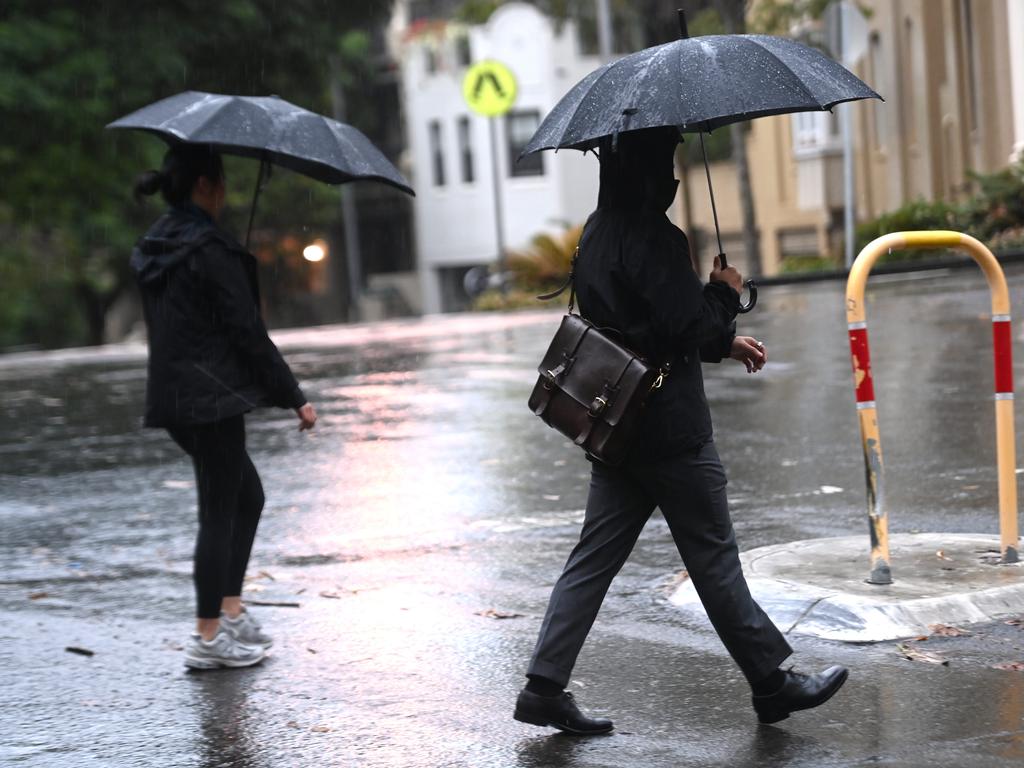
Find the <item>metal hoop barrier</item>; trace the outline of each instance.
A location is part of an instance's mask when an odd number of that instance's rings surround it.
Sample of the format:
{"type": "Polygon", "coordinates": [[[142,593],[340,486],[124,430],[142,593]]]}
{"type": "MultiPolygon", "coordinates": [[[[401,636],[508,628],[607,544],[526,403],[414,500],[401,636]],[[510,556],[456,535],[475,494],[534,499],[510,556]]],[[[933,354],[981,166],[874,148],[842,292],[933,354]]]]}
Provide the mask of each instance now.
{"type": "Polygon", "coordinates": [[[851,356],[867,483],[867,502],[871,542],[871,570],[868,582],[874,584],[891,584],[892,580],[883,475],[883,463],[868,342],[864,301],[865,284],[872,267],[881,255],[894,249],[952,248],[967,251],[984,271],[991,293],[993,340],[999,511],[1002,563],[1019,562],[1017,490],[1014,426],[1011,327],[1009,292],[1002,269],[989,249],[973,237],[955,231],[910,231],[893,233],[875,239],[860,252],[851,269],[847,283],[846,306],[851,356]]]}

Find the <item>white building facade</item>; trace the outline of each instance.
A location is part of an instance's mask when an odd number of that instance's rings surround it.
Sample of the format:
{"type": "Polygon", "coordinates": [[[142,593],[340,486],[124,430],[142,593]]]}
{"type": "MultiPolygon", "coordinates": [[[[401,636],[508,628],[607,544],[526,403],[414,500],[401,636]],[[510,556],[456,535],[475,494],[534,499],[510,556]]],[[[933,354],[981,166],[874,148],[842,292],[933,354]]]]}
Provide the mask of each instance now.
{"type": "Polygon", "coordinates": [[[598,58],[581,56],[573,23],[569,22],[556,29],[554,23],[532,6],[522,3],[501,5],[482,26],[467,26],[437,20],[408,25],[399,6],[395,19],[396,57],[400,63],[411,179],[415,190],[415,221],[419,276],[422,284],[424,313],[461,310],[470,302],[463,284],[465,273],[474,266],[495,264],[498,258],[493,168],[496,168],[502,203],[503,237],[506,249],[523,248],[538,232],[552,232],[583,221],[596,204],[598,177],[597,159],[575,151],[544,152],[517,163],[516,158],[545,115],[576,82],[599,65],[598,58]],[[472,112],[463,98],[463,80],[470,65],[483,60],[495,60],[510,68],[517,82],[517,97],[508,115],[488,119],[472,112]],[[490,120],[495,120],[497,152],[492,155],[490,120]]]}

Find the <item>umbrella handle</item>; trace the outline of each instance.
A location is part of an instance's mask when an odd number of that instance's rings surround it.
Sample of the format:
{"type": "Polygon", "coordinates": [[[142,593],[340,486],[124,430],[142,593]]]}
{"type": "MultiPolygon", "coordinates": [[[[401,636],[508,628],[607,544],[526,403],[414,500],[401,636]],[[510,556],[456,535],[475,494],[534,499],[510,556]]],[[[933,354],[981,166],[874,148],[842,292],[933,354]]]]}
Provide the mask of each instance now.
{"type": "Polygon", "coordinates": [[[745,304],[741,304],[738,311],[741,315],[752,311],[756,305],[758,296],[756,283],[752,280],[748,280],[743,284],[749,295],[749,299],[745,304]]]}

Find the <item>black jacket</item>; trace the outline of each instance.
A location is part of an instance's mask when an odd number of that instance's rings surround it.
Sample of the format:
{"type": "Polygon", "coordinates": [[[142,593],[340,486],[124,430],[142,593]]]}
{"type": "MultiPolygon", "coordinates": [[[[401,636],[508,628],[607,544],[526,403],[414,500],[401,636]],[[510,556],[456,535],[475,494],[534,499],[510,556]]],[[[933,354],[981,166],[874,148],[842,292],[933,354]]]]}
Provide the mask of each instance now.
{"type": "Polygon", "coordinates": [[[613,328],[622,334],[626,345],[652,362],[670,362],[671,372],[662,388],[651,393],[644,412],[642,432],[635,450],[643,458],[664,458],[696,447],[712,438],[712,424],[704,392],[701,361],[718,362],[730,353],[740,295],[725,283],[715,282],[702,285],[692,266],[687,238],[664,214],[674,197],[673,154],[679,135],[644,132],[620,135],[615,152],[607,141],[601,152],[600,196],[597,210],[589,217],[581,238],[575,281],[581,314],[599,327],[613,328]]]}
{"type": "Polygon", "coordinates": [[[256,259],[218,226],[202,209],[189,203],[166,212],[134,247],[130,262],[140,289],[148,332],[149,354],[145,425],[153,427],[214,422],[267,405],[297,409],[306,401],[292,373],[268,335],[261,316],[256,259]]]}

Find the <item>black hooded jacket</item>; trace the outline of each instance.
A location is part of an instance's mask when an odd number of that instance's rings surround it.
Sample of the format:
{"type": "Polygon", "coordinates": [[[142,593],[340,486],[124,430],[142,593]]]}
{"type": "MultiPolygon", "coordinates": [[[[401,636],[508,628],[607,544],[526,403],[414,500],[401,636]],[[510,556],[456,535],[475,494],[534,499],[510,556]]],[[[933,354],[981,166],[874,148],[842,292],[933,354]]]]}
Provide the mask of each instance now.
{"type": "Polygon", "coordinates": [[[267,333],[261,315],[255,258],[219,227],[201,208],[189,203],[167,211],[134,246],[130,262],[141,293],[149,340],[149,355],[145,423],[148,427],[210,423],[268,405],[297,409],[306,401],[291,371],[267,333]]]}
{"type": "Polygon", "coordinates": [[[650,394],[643,416],[643,428],[634,451],[640,458],[657,459],[692,449],[712,438],[712,425],[703,385],[701,361],[716,362],[728,356],[734,336],[739,294],[725,283],[713,281],[703,286],[692,266],[687,237],[664,215],[676,192],[673,161],[678,132],[659,129],[620,134],[614,152],[609,139],[601,148],[600,192],[597,210],[589,217],[582,234],[575,279],[581,314],[598,326],[620,331],[627,346],[654,363],[670,362],[671,371],[662,388],[650,394]]]}

